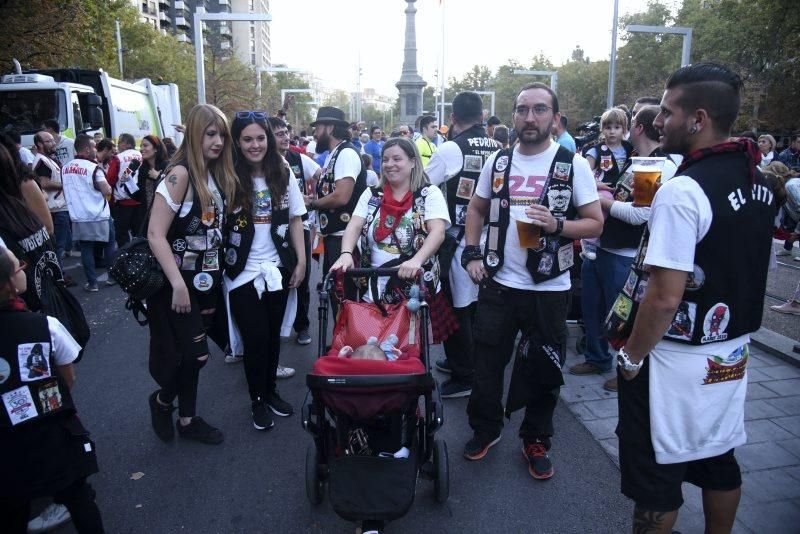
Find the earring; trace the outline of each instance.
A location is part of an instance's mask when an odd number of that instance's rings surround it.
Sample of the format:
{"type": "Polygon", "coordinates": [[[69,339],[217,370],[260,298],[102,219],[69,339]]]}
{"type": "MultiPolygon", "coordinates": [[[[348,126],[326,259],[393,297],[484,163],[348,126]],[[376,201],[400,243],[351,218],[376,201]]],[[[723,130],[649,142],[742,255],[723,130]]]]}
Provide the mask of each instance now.
{"type": "Polygon", "coordinates": [[[698,130],[697,126],[696,124],[691,127],[690,132],[692,134],[696,134],[698,130]]]}

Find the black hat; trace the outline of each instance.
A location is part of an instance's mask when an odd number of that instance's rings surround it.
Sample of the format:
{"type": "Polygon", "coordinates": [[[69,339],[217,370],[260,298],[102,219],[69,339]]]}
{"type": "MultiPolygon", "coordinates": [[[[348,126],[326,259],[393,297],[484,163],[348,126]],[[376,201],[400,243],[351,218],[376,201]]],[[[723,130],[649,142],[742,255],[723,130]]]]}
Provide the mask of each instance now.
{"type": "Polygon", "coordinates": [[[326,107],[328,106],[319,108],[316,120],[309,125],[313,128],[318,123],[338,125],[348,127],[350,123],[346,121],[344,112],[338,108],[334,107],[326,107]]]}

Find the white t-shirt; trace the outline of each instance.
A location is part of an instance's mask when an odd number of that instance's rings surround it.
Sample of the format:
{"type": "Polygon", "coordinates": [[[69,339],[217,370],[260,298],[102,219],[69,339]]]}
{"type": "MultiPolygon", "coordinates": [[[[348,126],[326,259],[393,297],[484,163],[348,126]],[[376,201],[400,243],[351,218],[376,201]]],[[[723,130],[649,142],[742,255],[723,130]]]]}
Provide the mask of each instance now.
{"type": "Polygon", "coordinates": [[[23,146],[20,146],[19,151],[20,158],[22,163],[29,166],[33,164],[35,157],[31,151],[27,148],[23,146]]]}
{"type": "MultiPolygon", "coordinates": [[[[711,383],[704,383],[715,378],[710,361],[728,368],[747,364],[741,348],[749,342],[749,334],[724,341],[697,346],[661,340],[651,352],[649,374],[651,435],[658,463],[677,463],[718,455],[746,442],[743,415],[748,376],[743,372],[741,378],[711,383]]],[[[713,218],[710,203],[697,182],[687,176],[678,176],[663,185],[655,195],[649,222],[650,238],[644,262],[648,265],[688,272],[693,272],[695,247],[686,244],[688,239],[697,244],[708,232],[713,218]]],[[[690,303],[689,318],[694,328],[705,328],[709,318],[697,318],[690,303]]]]}
{"type": "MultiPolygon", "coordinates": [[[[162,180],[156,188],[156,193],[162,195],[173,212],[177,213],[180,207],[179,217],[185,217],[191,209],[193,204],[193,199],[192,192],[187,192],[186,198],[181,208],[181,202],[173,202],[168,191],[166,180],[162,180]]],[[[215,182],[209,173],[207,180],[207,184],[213,197],[219,197],[219,192],[215,183],[215,182]]]]}
{"type": "MultiPolygon", "coordinates": [[[[380,208],[369,226],[367,238],[371,253],[371,267],[378,267],[400,256],[400,250],[393,244],[391,235],[379,242],[374,241],[375,228],[380,219],[380,208]]],[[[451,225],[445,199],[440,189],[435,186],[428,186],[428,192],[424,199],[424,221],[440,219],[445,221],[445,229],[451,225]]],[[[414,232],[413,210],[409,209],[404,215],[396,228],[395,233],[402,248],[406,249],[412,247],[414,232]]],[[[352,215],[366,219],[375,212],[375,208],[369,205],[369,201],[372,197],[372,191],[368,189],[362,193],[352,215]]],[[[387,278],[381,277],[379,281],[379,292],[382,294],[387,278]]]]}
{"type": "MultiPolygon", "coordinates": [[[[536,284],[526,266],[528,251],[520,246],[516,225],[511,221],[507,228],[503,264],[494,276],[494,280],[506,286],[519,289],[543,291],[562,291],[569,290],[571,285],[569,272],[565,272],[558,277],[536,284]]],[[[528,199],[541,196],[553,160],[560,145],[551,141],[549,148],[542,153],[530,156],[520,154],[515,146],[509,178],[510,195],[513,204],[514,199],[528,199]]],[[[570,200],[576,208],[598,200],[598,196],[592,172],[587,161],[580,154],[575,154],[572,167],[574,171],[572,196],[570,200]]],[[[485,163],[476,187],[475,194],[484,199],[491,199],[494,157],[490,157],[485,163]]]]}
{"type": "Polygon", "coordinates": [[[432,184],[438,186],[459,173],[462,169],[464,157],[458,144],[452,141],[448,141],[440,145],[434,153],[425,168],[425,172],[428,176],[432,184]]]}
{"type": "MultiPolygon", "coordinates": [[[[229,291],[241,286],[257,277],[261,272],[261,264],[267,262],[273,263],[277,266],[282,266],[278,253],[271,236],[272,201],[269,189],[265,179],[261,177],[253,177],[253,205],[252,214],[255,234],[243,272],[231,281],[226,280],[226,285],[229,291]]],[[[289,217],[301,217],[307,211],[295,176],[290,172],[289,182],[284,202],[288,202],[289,217]]],[[[284,232],[288,236],[289,229],[287,224],[285,229],[278,228],[278,233],[284,232]]]]}
{"type": "Polygon", "coordinates": [[[371,169],[367,169],[366,181],[367,187],[376,187],[379,181],[379,177],[375,171],[371,169]]]}
{"type": "Polygon", "coordinates": [[[72,363],[79,355],[81,348],[77,342],[58,319],[47,315],[48,326],[50,331],[51,345],[56,365],[66,365],[72,363]]]}
{"type": "Polygon", "coordinates": [[[56,158],[62,166],[75,159],[74,140],[66,137],[62,135],[61,140],[55,148],[55,152],[56,158]]]}
{"type": "MultiPolygon", "coordinates": [[[[356,150],[344,150],[339,153],[335,162],[334,173],[334,183],[345,178],[349,178],[356,180],[361,171],[362,161],[360,156],[356,150]]],[[[325,175],[331,159],[332,152],[327,155],[322,171],[322,175],[325,175]]],[[[326,235],[341,236],[344,234],[344,230],[326,235]]]]}

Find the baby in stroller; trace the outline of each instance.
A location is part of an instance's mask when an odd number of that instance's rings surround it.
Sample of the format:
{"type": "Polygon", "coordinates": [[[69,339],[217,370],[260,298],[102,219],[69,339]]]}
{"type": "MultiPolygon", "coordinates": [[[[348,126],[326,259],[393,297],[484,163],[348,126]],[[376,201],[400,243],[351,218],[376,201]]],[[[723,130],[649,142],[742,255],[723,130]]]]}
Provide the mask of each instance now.
{"type": "Polygon", "coordinates": [[[338,355],[342,357],[357,359],[388,361],[394,361],[402,356],[402,351],[397,348],[398,339],[395,334],[391,334],[379,347],[376,336],[370,337],[365,345],[360,346],[354,350],[351,346],[346,345],[341,348],[338,355]]]}

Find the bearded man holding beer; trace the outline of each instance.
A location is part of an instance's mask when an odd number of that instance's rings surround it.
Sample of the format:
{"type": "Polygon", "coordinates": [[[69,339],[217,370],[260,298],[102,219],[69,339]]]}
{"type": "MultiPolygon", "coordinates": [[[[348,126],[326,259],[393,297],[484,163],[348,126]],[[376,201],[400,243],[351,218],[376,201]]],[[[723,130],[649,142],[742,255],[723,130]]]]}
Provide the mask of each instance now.
{"type": "Polygon", "coordinates": [[[557,96],[548,86],[535,82],[522,88],[514,102],[513,123],[520,142],[514,147],[500,151],[486,161],[467,211],[465,248],[461,260],[473,282],[479,284],[478,305],[473,329],[475,368],[473,391],[468,406],[469,422],[474,434],[465,447],[464,456],[471,460],[480,460],[499,439],[503,425],[503,374],[512,354],[517,333],[522,333],[505,410],[507,414],[521,408],[527,409],[519,432],[531,477],[548,480],[554,472],[548,453],[553,433],[553,414],[563,381],[561,370],[566,353],[566,321],[570,284],[569,270],[574,261],[573,240],[600,236],[603,220],[594,179],[588,161],[551,140],[551,133],[560,116],[557,96]],[[486,244],[482,250],[478,245],[485,218],[488,224],[486,244]]]}

